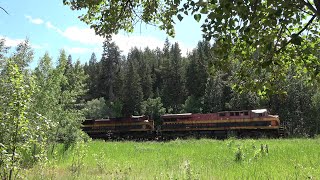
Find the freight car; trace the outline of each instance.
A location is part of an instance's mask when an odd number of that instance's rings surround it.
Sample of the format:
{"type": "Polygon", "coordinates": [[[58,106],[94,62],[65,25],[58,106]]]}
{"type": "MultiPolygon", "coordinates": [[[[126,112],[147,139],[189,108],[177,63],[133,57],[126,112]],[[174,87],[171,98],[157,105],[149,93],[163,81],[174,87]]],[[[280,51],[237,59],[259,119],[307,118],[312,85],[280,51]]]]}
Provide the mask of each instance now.
{"type": "Polygon", "coordinates": [[[120,118],[97,119],[87,119],[82,123],[82,127],[83,131],[87,133],[90,137],[94,138],[113,139],[139,139],[152,138],[154,131],[154,124],[153,120],[149,120],[147,116],[130,116],[132,117],[120,118]]]}
{"type": "Polygon", "coordinates": [[[189,137],[209,137],[224,138],[232,136],[237,137],[278,137],[284,135],[284,131],[280,123],[279,117],[276,115],[270,115],[266,109],[259,109],[255,110],[233,111],[228,111],[206,114],[194,114],[190,113],[178,114],[166,114],[161,117],[163,124],[155,128],[153,120],[149,120],[147,116],[134,116],[126,118],[90,119],[85,120],[82,125],[83,131],[93,138],[116,139],[169,139],[189,137]]]}
{"type": "Polygon", "coordinates": [[[229,136],[242,137],[259,137],[263,136],[270,137],[277,137],[282,134],[283,129],[280,125],[280,121],[278,115],[269,115],[267,109],[258,109],[256,110],[234,111],[229,111],[207,114],[193,114],[189,113],[183,114],[167,114],[162,116],[163,122],[161,129],[161,136],[166,139],[171,138],[191,136],[196,137],[204,137],[202,136],[210,137],[225,138],[229,136]]]}

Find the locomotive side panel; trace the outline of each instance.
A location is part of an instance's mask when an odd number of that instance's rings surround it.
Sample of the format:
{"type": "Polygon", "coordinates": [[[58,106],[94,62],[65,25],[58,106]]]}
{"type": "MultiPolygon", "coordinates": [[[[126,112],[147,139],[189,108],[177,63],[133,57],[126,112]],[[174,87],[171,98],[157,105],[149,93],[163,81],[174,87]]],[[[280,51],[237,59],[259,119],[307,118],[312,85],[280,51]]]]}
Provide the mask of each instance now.
{"type": "Polygon", "coordinates": [[[82,127],[83,131],[87,133],[90,137],[94,138],[98,138],[115,139],[124,138],[147,137],[152,135],[154,130],[154,123],[152,120],[148,120],[148,118],[144,116],[138,116],[140,117],[122,118],[112,118],[108,119],[90,120],[85,120],[86,123],[83,123],[82,127]]]}
{"type": "Polygon", "coordinates": [[[237,111],[221,112],[209,114],[194,114],[187,116],[179,115],[168,115],[161,117],[163,118],[162,133],[166,135],[174,136],[174,132],[180,135],[184,133],[184,135],[204,134],[208,134],[210,136],[214,136],[223,134],[225,136],[231,133],[236,135],[240,137],[248,135],[250,136],[255,133],[258,137],[259,134],[264,134],[268,136],[278,135],[279,126],[280,122],[278,116],[269,115],[265,109],[260,110],[244,111],[237,111]]]}

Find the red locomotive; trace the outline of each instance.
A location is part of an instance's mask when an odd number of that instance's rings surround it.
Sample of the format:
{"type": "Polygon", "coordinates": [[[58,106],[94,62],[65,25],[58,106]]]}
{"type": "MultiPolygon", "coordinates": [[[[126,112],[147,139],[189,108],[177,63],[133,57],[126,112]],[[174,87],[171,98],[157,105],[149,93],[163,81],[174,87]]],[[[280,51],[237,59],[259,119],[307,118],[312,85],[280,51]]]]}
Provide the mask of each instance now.
{"type": "Polygon", "coordinates": [[[281,129],[279,117],[276,115],[269,115],[266,109],[259,109],[255,110],[235,111],[229,111],[207,114],[193,114],[189,113],[183,114],[167,114],[162,116],[163,121],[163,125],[161,127],[161,132],[164,137],[168,138],[177,137],[192,136],[196,137],[207,136],[220,137],[224,138],[229,136],[246,137],[244,136],[252,137],[256,137],[263,136],[274,137],[279,136],[281,129]]]}
{"type": "Polygon", "coordinates": [[[147,116],[130,116],[132,117],[120,118],[97,119],[96,120],[92,119],[87,119],[82,123],[82,127],[83,131],[87,133],[90,137],[95,138],[119,139],[125,138],[128,139],[135,139],[144,138],[148,135],[152,134],[154,131],[154,124],[153,120],[149,120],[147,116]]]}
{"type": "Polygon", "coordinates": [[[267,109],[256,109],[258,110],[230,111],[207,114],[194,114],[190,113],[178,114],[166,114],[161,116],[163,123],[157,128],[154,127],[154,121],[147,118],[147,116],[134,116],[126,118],[119,118],[99,119],[95,120],[89,119],[84,121],[82,126],[83,130],[92,138],[100,138],[121,139],[125,138],[134,139],[169,139],[181,137],[210,137],[225,138],[230,136],[241,137],[259,137],[263,136],[268,137],[278,137],[284,135],[284,130],[280,125],[280,121],[278,115],[269,115],[267,109]]]}

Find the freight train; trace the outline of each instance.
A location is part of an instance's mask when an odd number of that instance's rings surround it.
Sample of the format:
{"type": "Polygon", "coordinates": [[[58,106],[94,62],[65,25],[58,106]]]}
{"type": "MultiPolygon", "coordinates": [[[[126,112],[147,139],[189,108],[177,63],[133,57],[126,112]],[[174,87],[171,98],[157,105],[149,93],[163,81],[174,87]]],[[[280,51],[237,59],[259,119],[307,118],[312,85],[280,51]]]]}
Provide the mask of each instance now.
{"type": "Polygon", "coordinates": [[[226,138],[231,136],[236,137],[277,137],[284,136],[284,128],[280,125],[280,121],[278,115],[270,115],[266,109],[255,109],[257,110],[228,111],[206,114],[194,114],[190,113],[178,114],[166,114],[161,116],[162,124],[156,127],[153,120],[150,119],[146,116],[134,116],[126,118],[91,119],[88,119],[83,122],[82,127],[83,131],[93,138],[116,139],[173,139],[178,138],[193,137],[197,138],[204,137],[226,138]]]}

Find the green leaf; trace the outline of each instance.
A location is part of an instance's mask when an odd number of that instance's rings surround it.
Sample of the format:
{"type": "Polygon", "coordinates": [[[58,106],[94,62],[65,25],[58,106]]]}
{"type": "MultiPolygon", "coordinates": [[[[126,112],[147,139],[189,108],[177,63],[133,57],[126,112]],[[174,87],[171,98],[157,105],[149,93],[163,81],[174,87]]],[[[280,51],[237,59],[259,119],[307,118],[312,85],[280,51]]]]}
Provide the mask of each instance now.
{"type": "Polygon", "coordinates": [[[269,52],[272,48],[272,42],[270,42],[269,44],[268,42],[267,49],[269,52]]]}
{"type": "Polygon", "coordinates": [[[212,12],[208,15],[208,18],[212,20],[213,19],[215,19],[215,14],[216,13],[212,12]]]}
{"type": "Polygon", "coordinates": [[[200,13],[205,14],[209,13],[208,12],[208,10],[206,6],[204,7],[200,10],[200,13]]]}
{"type": "Polygon", "coordinates": [[[198,23],[201,19],[201,14],[195,14],[194,17],[194,18],[198,23]]]}
{"type": "Polygon", "coordinates": [[[304,40],[297,34],[292,34],[291,37],[291,43],[295,45],[301,45],[302,40],[304,40]]]}
{"type": "Polygon", "coordinates": [[[184,20],[183,19],[183,17],[179,14],[178,13],[177,17],[179,20],[180,21],[184,20]]]}
{"type": "Polygon", "coordinates": [[[271,65],[272,61],[270,60],[268,60],[264,62],[261,64],[262,69],[263,68],[265,68],[271,65]]]}

